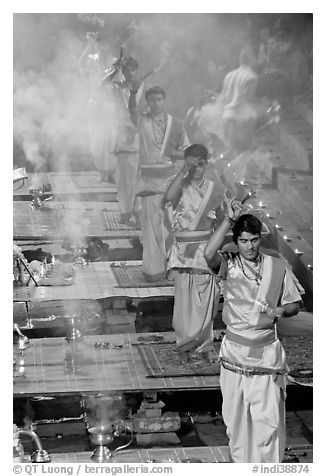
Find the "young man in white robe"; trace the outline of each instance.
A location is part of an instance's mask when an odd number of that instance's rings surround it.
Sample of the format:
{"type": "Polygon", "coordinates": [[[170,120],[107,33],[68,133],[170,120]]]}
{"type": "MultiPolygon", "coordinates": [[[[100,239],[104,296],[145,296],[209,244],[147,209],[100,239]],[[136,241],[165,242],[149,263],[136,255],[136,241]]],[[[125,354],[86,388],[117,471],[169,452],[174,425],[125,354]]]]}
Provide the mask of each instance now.
{"type": "Polygon", "coordinates": [[[162,198],[168,184],[178,171],[175,165],[175,161],[183,159],[183,151],[189,144],[182,122],[169,114],[165,110],[165,92],[161,87],[155,86],[146,91],[145,96],[148,106],[148,111],[140,115],[136,103],[137,87],[131,91],[129,106],[130,113],[134,123],[138,126],[140,143],[139,156],[139,175],[136,187],[138,194],[141,198],[141,208],[140,215],[142,234],[143,256],[142,267],[145,278],[149,281],[161,280],[166,275],[166,259],[170,241],[171,231],[167,213],[162,207],[162,198]]]}
{"type": "Polygon", "coordinates": [[[107,127],[109,127],[114,123],[116,130],[114,146],[115,178],[120,218],[120,223],[131,224],[135,224],[136,220],[134,207],[135,203],[135,191],[139,161],[139,134],[136,126],[131,120],[128,108],[132,88],[137,82],[137,92],[135,96],[136,106],[140,103],[143,93],[144,83],[137,81],[138,63],[134,58],[129,56],[129,57],[117,60],[112,71],[101,83],[110,86],[113,92],[115,113],[107,127]]]}
{"type": "Polygon", "coordinates": [[[203,251],[212,232],[212,220],[216,220],[213,210],[221,203],[223,196],[223,189],[205,177],[207,162],[208,150],[202,144],[194,144],[186,148],[184,166],[170,184],[164,196],[164,202],[171,204],[173,208],[172,219],[172,224],[174,232],[174,241],[169,253],[168,262],[168,268],[173,277],[175,289],[173,320],[173,327],[176,333],[177,341],[177,350],[182,360],[187,360],[196,355],[208,360],[214,360],[213,337],[213,320],[217,311],[220,292],[216,278],[210,270],[204,258],[203,251]]]}
{"type": "Polygon", "coordinates": [[[227,213],[226,218],[211,237],[204,252],[206,260],[213,272],[219,275],[223,288],[224,305],[222,314],[223,320],[227,327],[225,336],[221,345],[220,355],[221,367],[220,382],[223,399],[222,412],[229,439],[230,457],[233,462],[252,463],[281,463],[284,455],[286,438],[285,421],[286,376],[289,370],[286,361],[284,350],[277,336],[276,327],[277,319],[296,315],[299,310],[300,295],[294,279],[284,260],[261,253],[260,249],[262,225],[258,218],[249,214],[240,215],[242,207],[235,199],[226,199],[227,213]],[[233,229],[233,240],[238,248],[238,252],[222,252],[221,247],[225,236],[232,223],[233,229]]]}
{"type": "MultiPolygon", "coordinates": [[[[116,174],[117,194],[119,206],[120,218],[120,222],[128,224],[134,224],[137,220],[135,213],[135,194],[138,168],[139,164],[139,134],[137,129],[130,118],[129,111],[129,102],[132,89],[137,76],[138,62],[131,57],[127,57],[123,65],[122,70],[124,76],[124,80],[117,89],[118,106],[117,111],[119,119],[119,124],[117,140],[115,151],[116,159],[116,174]]],[[[136,104],[139,105],[143,95],[144,83],[140,81],[136,95],[136,104]]]]}

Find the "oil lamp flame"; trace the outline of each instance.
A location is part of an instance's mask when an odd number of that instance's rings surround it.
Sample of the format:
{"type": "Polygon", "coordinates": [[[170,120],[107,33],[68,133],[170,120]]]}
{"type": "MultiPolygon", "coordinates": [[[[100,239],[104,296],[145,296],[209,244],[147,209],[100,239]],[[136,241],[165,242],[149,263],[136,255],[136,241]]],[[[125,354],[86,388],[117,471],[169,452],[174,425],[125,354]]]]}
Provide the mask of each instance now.
{"type": "Polygon", "coordinates": [[[286,235],[283,236],[285,237],[283,237],[285,241],[290,242],[294,241],[293,240],[293,238],[286,235]]]}

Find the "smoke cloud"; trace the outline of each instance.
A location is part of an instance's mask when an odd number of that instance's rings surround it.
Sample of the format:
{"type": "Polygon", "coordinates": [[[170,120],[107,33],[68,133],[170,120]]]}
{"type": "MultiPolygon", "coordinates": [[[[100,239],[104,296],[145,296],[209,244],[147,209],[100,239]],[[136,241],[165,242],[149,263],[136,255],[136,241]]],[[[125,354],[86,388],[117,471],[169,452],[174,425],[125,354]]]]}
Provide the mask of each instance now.
{"type": "MultiPolygon", "coordinates": [[[[168,112],[182,119],[193,104],[200,88],[220,89],[226,72],[238,66],[239,52],[246,42],[258,40],[259,28],[267,24],[274,24],[282,14],[179,14],[137,14],[133,13],[107,14],[60,14],[44,13],[40,14],[14,14],[14,139],[16,159],[21,151],[32,166],[32,171],[47,170],[67,171],[84,167],[94,168],[90,159],[87,114],[89,95],[89,78],[81,73],[78,61],[86,45],[86,31],[100,32],[98,42],[104,66],[111,56],[119,57],[121,46],[124,46],[124,56],[134,56],[139,64],[139,77],[145,75],[161,64],[160,70],[146,78],[146,88],[152,85],[161,85],[167,92],[166,104],[168,112]]],[[[312,16],[308,14],[283,14],[285,27],[297,29],[301,34],[312,26],[312,16]]],[[[113,107],[108,121],[113,134],[117,121],[113,107]]]]}
{"type": "MultiPolygon", "coordinates": [[[[31,171],[50,170],[68,171],[77,164],[89,160],[89,149],[87,123],[87,107],[89,96],[88,78],[81,74],[78,61],[86,45],[85,35],[87,31],[99,31],[99,46],[104,62],[111,52],[118,58],[122,44],[125,54],[134,56],[139,63],[139,76],[145,75],[161,63],[161,69],[147,78],[146,87],[157,83],[167,90],[167,109],[182,118],[190,107],[199,84],[204,83],[210,74],[215,75],[221,62],[235,62],[238,52],[229,54],[246,37],[248,26],[241,20],[231,40],[226,41],[226,29],[222,17],[211,14],[14,14],[14,142],[16,151],[23,150],[25,157],[32,164],[31,171]]],[[[112,115],[110,123],[117,119],[112,115]]]]}

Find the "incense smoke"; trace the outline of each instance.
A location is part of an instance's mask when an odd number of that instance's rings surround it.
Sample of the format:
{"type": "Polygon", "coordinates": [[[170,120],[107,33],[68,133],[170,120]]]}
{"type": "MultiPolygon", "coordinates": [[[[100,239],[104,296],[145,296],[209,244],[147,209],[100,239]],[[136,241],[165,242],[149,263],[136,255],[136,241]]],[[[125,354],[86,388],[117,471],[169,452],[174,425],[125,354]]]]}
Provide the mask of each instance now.
{"type": "MultiPolygon", "coordinates": [[[[134,56],[139,63],[139,75],[143,76],[160,65],[160,70],[147,78],[146,85],[159,84],[167,91],[167,110],[182,118],[191,105],[199,85],[208,81],[214,84],[220,66],[227,62],[230,69],[238,56],[237,45],[243,42],[248,30],[246,22],[240,19],[232,37],[228,39],[224,19],[214,14],[14,14],[14,134],[15,152],[22,150],[33,171],[52,170],[68,171],[82,164],[92,168],[89,152],[87,121],[87,109],[89,97],[88,78],[81,74],[78,61],[86,45],[85,35],[87,31],[100,31],[99,44],[104,64],[111,53],[117,58],[123,44],[124,54],[134,56]]],[[[113,108],[108,120],[110,124],[117,123],[113,108]]]]}

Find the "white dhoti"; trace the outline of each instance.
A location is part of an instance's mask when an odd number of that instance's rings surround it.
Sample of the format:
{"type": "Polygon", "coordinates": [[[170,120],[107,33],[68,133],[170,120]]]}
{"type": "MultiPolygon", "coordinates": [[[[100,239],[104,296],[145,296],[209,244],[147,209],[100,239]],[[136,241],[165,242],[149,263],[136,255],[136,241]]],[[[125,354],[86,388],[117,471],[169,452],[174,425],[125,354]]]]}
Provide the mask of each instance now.
{"type": "Polygon", "coordinates": [[[120,217],[122,221],[128,220],[133,216],[133,212],[135,199],[135,189],[137,176],[137,172],[139,160],[139,156],[138,152],[121,152],[117,154],[116,171],[117,194],[119,206],[120,217]]]}
{"type": "Polygon", "coordinates": [[[140,160],[140,174],[139,181],[136,186],[136,191],[141,197],[141,209],[140,214],[142,233],[143,257],[143,272],[147,280],[154,281],[158,280],[165,276],[166,270],[167,253],[171,239],[171,224],[168,225],[167,212],[162,210],[162,199],[169,183],[180,170],[172,164],[170,157],[173,151],[183,151],[189,144],[182,122],[169,115],[166,118],[166,124],[158,126],[160,138],[158,142],[154,129],[155,118],[149,113],[143,113],[140,118],[138,124],[140,144],[139,152],[140,160]]]}
{"type": "Polygon", "coordinates": [[[161,205],[162,199],[162,194],[160,194],[141,198],[141,209],[140,216],[141,220],[142,238],[143,251],[142,262],[142,269],[145,276],[148,281],[153,281],[161,279],[165,276],[166,270],[166,245],[165,243],[169,233],[164,223],[164,216],[166,212],[163,210],[161,205]]]}
{"type": "Polygon", "coordinates": [[[206,352],[212,350],[213,342],[213,321],[219,298],[219,287],[213,275],[209,274],[196,274],[184,272],[173,271],[173,276],[175,288],[175,297],[172,326],[176,334],[177,346],[180,351],[195,351],[199,353],[206,352]]]}
{"type": "Polygon", "coordinates": [[[221,366],[220,382],[223,399],[222,412],[229,440],[230,455],[234,463],[281,463],[284,456],[286,440],[285,419],[285,376],[259,375],[245,376],[226,369],[221,366]]]}

